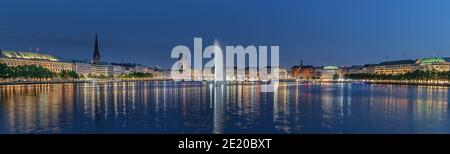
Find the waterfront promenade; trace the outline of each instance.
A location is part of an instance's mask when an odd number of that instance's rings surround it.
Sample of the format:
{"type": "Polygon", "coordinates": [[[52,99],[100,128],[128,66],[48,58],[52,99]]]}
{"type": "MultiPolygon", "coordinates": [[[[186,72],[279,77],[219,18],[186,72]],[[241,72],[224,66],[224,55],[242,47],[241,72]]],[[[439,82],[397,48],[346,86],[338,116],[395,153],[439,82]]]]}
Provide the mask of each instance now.
{"type": "MultiPolygon", "coordinates": [[[[279,82],[288,82],[311,83],[344,83],[367,84],[381,84],[402,85],[410,85],[433,86],[445,86],[450,87],[450,81],[445,81],[423,80],[299,80],[289,79],[287,80],[282,80],[279,82]]],[[[170,79],[165,79],[157,78],[155,79],[103,79],[81,80],[56,80],[34,81],[18,81],[14,82],[10,81],[4,82],[6,81],[0,81],[0,85],[17,85],[24,84],[22,85],[31,84],[49,84],[72,83],[86,83],[109,82],[116,82],[139,81],[173,81],[170,79]]],[[[227,84],[244,84],[261,83],[257,81],[245,81],[241,82],[233,81],[227,81],[227,84]]],[[[189,81],[180,81],[183,82],[191,82],[189,81]]],[[[202,82],[208,82],[207,80],[202,82]]]]}
{"type": "Polygon", "coordinates": [[[116,82],[135,81],[163,81],[166,79],[96,79],[94,80],[54,80],[36,81],[23,81],[15,82],[7,81],[9,82],[0,81],[0,85],[17,85],[24,84],[22,85],[31,84],[51,84],[70,83],[87,83],[106,82],[116,82]]]}

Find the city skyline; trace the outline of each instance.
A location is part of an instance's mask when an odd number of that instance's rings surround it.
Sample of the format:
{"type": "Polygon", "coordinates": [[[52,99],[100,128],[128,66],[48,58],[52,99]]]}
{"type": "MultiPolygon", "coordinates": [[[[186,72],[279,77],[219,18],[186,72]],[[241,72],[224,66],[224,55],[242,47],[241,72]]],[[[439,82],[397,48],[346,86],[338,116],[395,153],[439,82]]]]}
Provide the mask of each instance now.
{"type": "Polygon", "coordinates": [[[57,148],[81,150],[92,149],[121,151],[128,153],[147,151],[182,152],[251,152],[310,151],[326,149],[349,152],[375,149],[384,150],[383,146],[407,149],[445,147],[445,136],[450,133],[450,1],[438,0],[151,0],[12,0],[0,0],[0,132],[2,145],[15,149],[51,150],[57,148]]]}
{"type": "Polygon", "coordinates": [[[450,22],[442,19],[450,17],[450,13],[442,3],[414,1],[408,1],[408,3],[384,1],[366,1],[362,2],[346,1],[283,1],[279,2],[261,1],[238,2],[234,1],[216,3],[204,1],[185,2],[181,1],[161,2],[146,2],[124,3],[117,1],[100,2],[82,1],[76,3],[64,2],[57,3],[48,0],[24,4],[19,2],[1,2],[4,7],[0,16],[6,21],[0,27],[0,39],[1,49],[9,49],[26,51],[30,48],[40,48],[42,52],[61,57],[74,57],[74,59],[92,59],[92,36],[98,31],[102,50],[102,59],[115,62],[125,61],[152,66],[157,65],[169,68],[176,59],[170,59],[170,50],[178,44],[192,45],[194,36],[204,36],[204,46],[212,44],[215,39],[226,45],[246,45],[250,44],[279,45],[281,65],[288,67],[299,64],[302,59],[305,64],[344,66],[370,64],[385,61],[431,57],[449,57],[450,45],[446,40],[450,40],[450,22]],[[256,8],[248,7],[255,3],[261,4],[256,8]],[[25,11],[12,11],[19,9],[25,11]]]}

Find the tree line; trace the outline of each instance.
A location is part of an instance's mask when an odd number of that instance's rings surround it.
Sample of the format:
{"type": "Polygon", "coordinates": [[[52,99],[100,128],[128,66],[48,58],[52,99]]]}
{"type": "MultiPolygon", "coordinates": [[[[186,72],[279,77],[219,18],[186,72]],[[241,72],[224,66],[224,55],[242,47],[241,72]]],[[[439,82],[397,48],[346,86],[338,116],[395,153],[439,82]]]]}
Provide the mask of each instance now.
{"type": "Polygon", "coordinates": [[[371,74],[367,73],[355,74],[347,74],[346,73],[345,78],[350,79],[357,79],[378,80],[450,80],[450,71],[448,72],[431,71],[429,70],[426,71],[416,70],[417,71],[394,75],[386,74],[371,74]]]}
{"type": "Polygon", "coordinates": [[[79,76],[76,72],[72,71],[64,70],[58,73],[53,72],[43,67],[34,65],[11,66],[8,66],[4,64],[0,64],[0,78],[6,81],[8,79],[13,79],[13,80],[18,78],[27,79],[36,79],[40,80],[45,79],[61,78],[68,79],[75,79],[79,78],[79,76]]]}
{"type": "MultiPolygon", "coordinates": [[[[45,79],[45,80],[57,78],[68,79],[75,79],[84,78],[84,76],[80,75],[73,71],[65,70],[58,73],[53,72],[43,67],[34,65],[11,66],[8,66],[4,64],[0,64],[0,79],[5,80],[3,81],[9,80],[13,81],[17,79],[37,80],[41,80],[45,79]]],[[[121,78],[129,79],[136,78],[152,78],[153,74],[149,73],[137,72],[132,72],[128,74],[122,74],[116,77],[121,78]]],[[[111,75],[108,76],[104,75],[87,75],[87,77],[92,78],[106,79],[111,78],[115,77],[111,75]]]]}
{"type": "Polygon", "coordinates": [[[132,72],[128,74],[123,74],[119,77],[124,78],[152,78],[153,76],[154,75],[150,73],[136,72],[132,72]]]}

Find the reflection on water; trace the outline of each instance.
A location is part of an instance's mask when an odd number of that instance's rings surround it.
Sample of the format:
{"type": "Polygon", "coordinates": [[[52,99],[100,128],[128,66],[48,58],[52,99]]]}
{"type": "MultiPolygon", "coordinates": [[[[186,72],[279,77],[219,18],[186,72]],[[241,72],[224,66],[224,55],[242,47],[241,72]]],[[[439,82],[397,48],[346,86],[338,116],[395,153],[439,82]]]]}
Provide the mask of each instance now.
{"type": "Polygon", "coordinates": [[[198,82],[159,82],[117,82],[93,84],[89,83],[65,84],[19,85],[6,85],[0,86],[0,133],[450,133],[450,128],[448,106],[449,96],[449,88],[445,87],[386,85],[344,84],[323,83],[319,84],[305,83],[280,83],[277,90],[272,93],[260,93],[261,88],[259,84],[231,85],[214,85],[198,82]]]}

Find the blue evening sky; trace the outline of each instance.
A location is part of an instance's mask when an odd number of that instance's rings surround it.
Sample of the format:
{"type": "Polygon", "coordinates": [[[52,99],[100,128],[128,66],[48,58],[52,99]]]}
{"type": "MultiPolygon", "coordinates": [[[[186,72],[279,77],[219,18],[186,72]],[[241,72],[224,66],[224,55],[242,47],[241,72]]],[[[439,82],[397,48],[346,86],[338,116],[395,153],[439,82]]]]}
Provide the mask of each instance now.
{"type": "Polygon", "coordinates": [[[149,65],[159,64],[167,68],[176,60],[170,59],[171,49],[177,45],[184,44],[193,47],[193,37],[203,37],[203,45],[210,45],[216,37],[222,45],[280,45],[281,65],[289,67],[303,60],[305,64],[322,65],[348,65],[374,63],[386,60],[413,59],[421,57],[439,56],[446,57],[450,56],[450,1],[444,0],[277,0],[270,1],[260,0],[168,0],[161,1],[116,0],[5,0],[0,2],[0,49],[27,50],[31,48],[40,48],[42,52],[70,59],[87,59],[92,57],[95,32],[99,34],[101,52],[103,61],[134,62],[149,65]]]}

